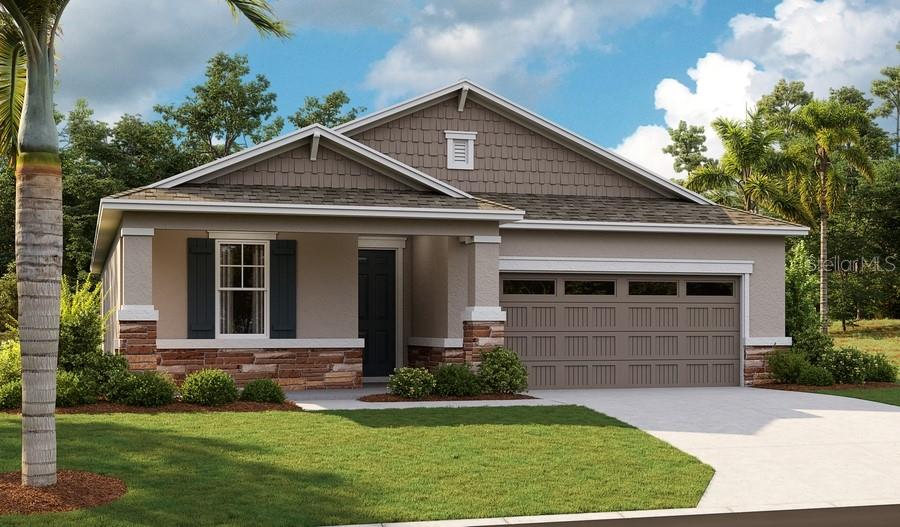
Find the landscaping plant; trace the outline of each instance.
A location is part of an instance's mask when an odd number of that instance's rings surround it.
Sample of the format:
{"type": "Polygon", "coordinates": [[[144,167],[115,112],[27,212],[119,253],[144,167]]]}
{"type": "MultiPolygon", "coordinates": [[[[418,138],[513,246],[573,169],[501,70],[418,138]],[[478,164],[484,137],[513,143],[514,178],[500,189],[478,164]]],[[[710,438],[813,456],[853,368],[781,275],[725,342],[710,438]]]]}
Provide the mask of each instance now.
{"type": "Polygon", "coordinates": [[[498,347],[483,353],[478,377],[483,390],[488,393],[506,393],[510,394],[523,392],[527,390],[527,372],[519,357],[511,350],[502,347],[498,347]]]}
{"type": "Polygon", "coordinates": [[[395,370],[393,374],[389,376],[388,387],[389,393],[405,398],[412,399],[420,399],[432,394],[436,386],[436,381],[434,375],[425,368],[402,367],[395,370]]]}
{"type": "Polygon", "coordinates": [[[865,382],[896,382],[898,374],[898,367],[885,355],[881,353],[865,353],[865,382]]]}
{"type": "Polygon", "coordinates": [[[857,349],[849,347],[833,348],[824,352],[820,357],[818,364],[828,370],[833,375],[835,383],[844,384],[860,384],[866,382],[867,364],[867,359],[865,354],[857,349]]]}
{"type": "Polygon", "coordinates": [[[22,388],[20,379],[16,379],[5,383],[0,384],[0,409],[13,409],[21,407],[21,392],[22,388]]]}
{"type": "Polygon", "coordinates": [[[477,376],[466,364],[444,364],[439,367],[435,373],[436,386],[435,391],[438,395],[444,396],[469,397],[478,395],[481,391],[481,387],[477,376]]]}
{"type": "Polygon", "coordinates": [[[133,406],[154,407],[170,404],[175,401],[177,390],[175,383],[168,375],[158,372],[152,371],[143,373],[124,372],[112,378],[109,383],[109,390],[107,396],[109,401],[133,406]]]}
{"type": "Polygon", "coordinates": [[[829,386],[834,384],[834,379],[830,372],[825,367],[807,364],[802,367],[798,376],[797,383],[802,385],[813,386],[829,386]]]}
{"type": "Polygon", "coordinates": [[[240,396],[240,400],[263,403],[283,403],[286,399],[282,387],[275,381],[271,379],[258,379],[249,382],[243,389],[240,396]]]}
{"type": "Polygon", "coordinates": [[[73,407],[96,402],[95,388],[92,384],[77,373],[65,371],[57,371],[56,396],[56,405],[60,407],[73,407]]]}
{"type": "Polygon", "coordinates": [[[232,377],[227,373],[218,369],[204,369],[188,375],[181,386],[182,400],[186,402],[208,406],[218,406],[234,402],[238,396],[238,390],[232,377]]]}
{"type": "Polygon", "coordinates": [[[796,351],[779,350],[768,354],[768,367],[773,379],[778,383],[791,384],[797,383],[801,372],[805,368],[812,365],[803,354],[796,351]]]}
{"type": "Polygon", "coordinates": [[[22,366],[19,342],[11,339],[0,343],[0,385],[2,385],[17,380],[21,380],[22,372],[22,366]]]}

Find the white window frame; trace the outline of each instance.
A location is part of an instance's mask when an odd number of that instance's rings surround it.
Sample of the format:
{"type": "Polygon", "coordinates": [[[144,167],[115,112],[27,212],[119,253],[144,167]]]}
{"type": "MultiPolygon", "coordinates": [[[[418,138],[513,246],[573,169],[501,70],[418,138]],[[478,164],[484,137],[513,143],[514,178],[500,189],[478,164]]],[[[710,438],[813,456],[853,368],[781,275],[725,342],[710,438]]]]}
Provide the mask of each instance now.
{"type": "Polygon", "coordinates": [[[475,139],[478,132],[468,131],[445,131],[445,137],[447,145],[447,168],[458,170],[474,170],[475,148],[475,139]],[[461,163],[454,161],[453,156],[453,146],[456,141],[464,141],[466,145],[466,149],[467,153],[465,162],[461,163]]]}
{"type": "Polygon", "coordinates": [[[215,245],[215,334],[217,339],[229,339],[268,338],[270,322],[270,279],[269,275],[270,267],[270,244],[266,241],[262,241],[258,239],[216,239],[215,245]],[[254,334],[238,333],[223,333],[221,323],[221,291],[226,290],[249,290],[245,288],[236,289],[232,288],[222,289],[221,284],[221,246],[224,244],[261,245],[264,250],[264,263],[263,267],[264,273],[263,301],[264,307],[263,332],[254,334]]]}

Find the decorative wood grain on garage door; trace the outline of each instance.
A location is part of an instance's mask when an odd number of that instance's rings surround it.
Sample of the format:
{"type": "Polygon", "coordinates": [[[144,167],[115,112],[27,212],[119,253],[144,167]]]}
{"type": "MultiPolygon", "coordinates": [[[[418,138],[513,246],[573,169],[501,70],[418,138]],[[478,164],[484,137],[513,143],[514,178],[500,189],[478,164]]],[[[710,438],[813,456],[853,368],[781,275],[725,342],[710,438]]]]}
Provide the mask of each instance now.
{"type": "Polygon", "coordinates": [[[718,386],[739,384],[740,332],[740,310],[738,278],[692,277],[564,275],[502,275],[501,303],[507,313],[506,342],[524,361],[528,370],[530,387],[536,388],[634,387],[651,386],[718,386]]]}

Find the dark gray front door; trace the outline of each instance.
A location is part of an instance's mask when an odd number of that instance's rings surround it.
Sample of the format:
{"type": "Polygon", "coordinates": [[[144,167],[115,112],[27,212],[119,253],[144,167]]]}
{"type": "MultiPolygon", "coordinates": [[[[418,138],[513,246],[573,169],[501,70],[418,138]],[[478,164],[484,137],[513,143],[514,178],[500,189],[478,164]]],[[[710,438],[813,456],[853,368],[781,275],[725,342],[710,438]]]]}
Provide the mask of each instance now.
{"type": "Polygon", "coordinates": [[[360,250],[358,258],[359,264],[359,337],[365,339],[365,345],[363,357],[363,376],[368,377],[382,377],[391,374],[395,366],[396,316],[395,252],[387,250],[360,250]]]}

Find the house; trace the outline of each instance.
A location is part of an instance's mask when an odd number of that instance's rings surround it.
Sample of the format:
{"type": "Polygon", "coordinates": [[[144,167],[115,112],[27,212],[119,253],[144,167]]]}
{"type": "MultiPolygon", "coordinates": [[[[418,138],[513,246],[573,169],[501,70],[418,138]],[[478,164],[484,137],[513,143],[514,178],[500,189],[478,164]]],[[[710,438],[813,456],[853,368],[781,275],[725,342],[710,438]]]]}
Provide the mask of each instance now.
{"type": "Polygon", "coordinates": [[[133,369],[166,371],[178,378],[203,367],[223,368],[240,381],[273,377],[287,389],[359,387],[366,380],[382,380],[400,365],[478,364],[481,351],[505,343],[524,359],[533,388],[740,385],[764,378],[765,352],[791,343],[784,330],[784,237],[807,234],[806,227],[719,206],[469,81],[462,81],[331,129],[313,125],[142,188],[102,199],[91,270],[101,274],[109,320],[105,348],[124,355],[133,369]]]}

